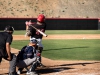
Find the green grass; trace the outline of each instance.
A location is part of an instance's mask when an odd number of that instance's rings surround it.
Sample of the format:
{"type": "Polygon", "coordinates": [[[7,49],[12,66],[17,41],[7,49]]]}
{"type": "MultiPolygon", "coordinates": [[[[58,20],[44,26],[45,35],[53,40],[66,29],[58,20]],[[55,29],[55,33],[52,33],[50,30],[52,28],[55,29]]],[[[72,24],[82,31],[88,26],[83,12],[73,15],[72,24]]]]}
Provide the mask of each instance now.
{"type": "MultiPolygon", "coordinates": [[[[46,32],[45,33],[49,35],[50,34],[100,34],[100,30],[46,30],[46,32]]],[[[19,31],[15,30],[14,35],[24,35],[26,31],[24,30],[17,30],[19,31]]]]}
{"type": "Polygon", "coordinates": [[[24,30],[15,30],[14,33],[14,35],[25,35],[26,31],[24,30]]]}
{"type": "Polygon", "coordinates": [[[49,34],[100,34],[100,30],[47,30],[46,33],[49,34]]]}
{"type": "MultiPolygon", "coordinates": [[[[81,40],[43,40],[44,49],[42,55],[43,56],[47,58],[48,58],[56,60],[100,60],[100,40],[89,40],[83,39],[81,40]]],[[[46,34],[54,34],[52,35],[57,34],[61,34],[59,35],[64,34],[100,34],[100,30],[46,30],[46,34]]],[[[12,45],[10,45],[14,48],[21,49],[21,48],[29,43],[29,41],[28,41],[22,40],[24,41],[13,41],[12,45]]],[[[22,31],[16,31],[15,30],[14,35],[23,35],[25,34],[25,30],[20,30],[22,31]]]]}
{"type": "MultiPolygon", "coordinates": [[[[42,55],[43,56],[47,58],[53,59],[56,60],[100,60],[100,40],[89,40],[83,39],[81,40],[43,40],[44,49],[42,55]]],[[[14,48],[21,49],[24,45],[28,44],[29,41],[13,41],[12,45],[10,45],[14,48]]]]}

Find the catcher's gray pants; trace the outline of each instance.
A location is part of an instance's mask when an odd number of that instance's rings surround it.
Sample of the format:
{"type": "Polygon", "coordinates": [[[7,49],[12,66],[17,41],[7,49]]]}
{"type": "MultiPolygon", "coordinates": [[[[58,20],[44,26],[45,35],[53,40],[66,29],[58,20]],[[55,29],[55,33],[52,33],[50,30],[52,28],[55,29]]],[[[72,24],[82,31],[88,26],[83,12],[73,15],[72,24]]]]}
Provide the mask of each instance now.
{"type": "Polygon", "coordinates": [[[34,62],[36,61],[36,57],[32,58],[30,58],[23,60],[19,60],[17,63],[17,67],[21,68],[25,68],[30,65],[34,62]]]}

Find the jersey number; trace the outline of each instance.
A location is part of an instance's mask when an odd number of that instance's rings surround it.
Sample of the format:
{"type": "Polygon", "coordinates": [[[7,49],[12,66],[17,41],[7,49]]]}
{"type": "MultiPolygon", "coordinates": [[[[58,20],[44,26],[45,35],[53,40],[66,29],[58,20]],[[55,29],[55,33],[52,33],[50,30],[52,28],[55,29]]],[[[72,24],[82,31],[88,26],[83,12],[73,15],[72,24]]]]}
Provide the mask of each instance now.
{"type": "MultiPolygon", "coordinates": [[[[37,35],[41,35],[40,34],[37,30],[36,33],[37,35]]],[[[38,29],[43,32],[44,32],[44,29],[38,29]]]]}

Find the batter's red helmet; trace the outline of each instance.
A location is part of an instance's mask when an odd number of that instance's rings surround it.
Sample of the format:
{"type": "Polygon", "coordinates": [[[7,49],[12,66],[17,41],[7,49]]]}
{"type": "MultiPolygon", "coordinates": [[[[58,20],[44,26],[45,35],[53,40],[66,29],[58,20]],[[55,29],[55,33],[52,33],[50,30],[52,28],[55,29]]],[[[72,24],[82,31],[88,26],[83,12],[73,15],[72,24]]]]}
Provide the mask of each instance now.
{"type": "Polygon", "coordinates": [[[40,14],[37,19],[37,21],[42,22],[44,22],[45,18],[46,17],[42,14],[40,14]]]}

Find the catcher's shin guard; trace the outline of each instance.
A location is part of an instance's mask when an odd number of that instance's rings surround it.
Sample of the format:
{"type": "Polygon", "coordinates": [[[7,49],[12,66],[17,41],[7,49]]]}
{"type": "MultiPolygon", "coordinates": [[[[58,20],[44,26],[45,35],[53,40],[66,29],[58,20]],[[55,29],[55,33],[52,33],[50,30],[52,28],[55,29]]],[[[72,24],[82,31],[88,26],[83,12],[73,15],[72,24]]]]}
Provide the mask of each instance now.
{"type": "Polygon", "coordinates": [[[37,66],[40,67],[45,67],[41,62],[41,54],[38,49],[36,53],[37,61],[37,66]]]}
{"type": "Polygon", "coordinates": [[[37,67],[37,61],[33,62],[33,63],[30,68],[29,70],[31,71],[35,71],[35,70],[37,67]]]}

